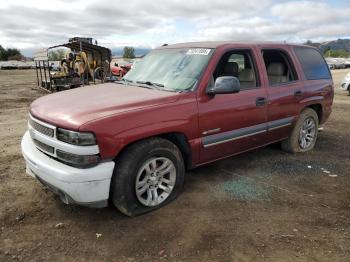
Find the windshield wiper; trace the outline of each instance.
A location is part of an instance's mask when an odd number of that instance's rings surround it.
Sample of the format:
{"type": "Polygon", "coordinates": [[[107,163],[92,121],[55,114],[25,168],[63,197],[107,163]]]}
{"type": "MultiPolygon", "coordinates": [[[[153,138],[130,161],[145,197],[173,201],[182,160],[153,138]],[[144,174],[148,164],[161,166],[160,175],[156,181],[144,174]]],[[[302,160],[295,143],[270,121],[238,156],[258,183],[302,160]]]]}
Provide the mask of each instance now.
{"type": "Polygon", "coordinates": [[[149,81],[136,81],[137,84],[141,84],[144,85],[141,87],[150,88],[152,87],[158,89],[158,90],[162,90],[172,92],[180,92],[182,91],[178,91],[173,89],[166,88],[164,84],[157,83],[149,81]]]}
{"type": "Polygon", "coordinates": [[[136,81],[136,83],[141,84],[143,84],[151,86],[160,87],[164,87],[164,85],[162,84],[157,83],[149,81],[136,81]]]}
{"type": "Polygon", "coordinates": [[[142,81],[138,81],[134,82],[133,80],[125,79],[127,78],[123,78],[120,80],[117,81],[122,81],[125,83],[123,84],[134,86],[138,86],[144,88],[151,89],[155,89],[151,87],[152,85],[151,83],[144,81],[146,82],[142,81]],[[141,84],[143,85],[140,85],[141,84]]]}
{"type": "Polygon", "coordinates": [[[120,83],[124,83],[126,85],[130,85],[128,84],[133,83],[133,81],[128,79],[122,78],[120,79],[113,80],[115,81],[113,82],[120,84],[120,83]]]}
{"type": "Polygon", "coordinates": [[[121,80],[129,83],[133,83],[133,81],[125,78],[122,78],[121,80]]]}
{"type": "MultiPolygon", "coordinates": [[[[136,81],[136,83],[145,85],[154,87],[158,89],[158,90],[162,90],[172,92],[179,92],[179,91],[172,89],[166,88],[164,85],[164,84],[157,83],[149,81],[136,81]]],[[[144,85],[143,87],[145,87],[144,85]]]]}

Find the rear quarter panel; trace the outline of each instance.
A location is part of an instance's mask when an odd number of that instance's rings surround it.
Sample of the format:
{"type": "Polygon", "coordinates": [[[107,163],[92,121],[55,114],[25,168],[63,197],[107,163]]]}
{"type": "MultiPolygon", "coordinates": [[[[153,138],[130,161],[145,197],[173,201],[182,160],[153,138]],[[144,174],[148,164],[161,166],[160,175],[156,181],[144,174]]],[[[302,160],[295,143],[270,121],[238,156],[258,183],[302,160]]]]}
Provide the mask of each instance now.
{"type": "Polygon", "coordinates": [[[324,124],[329,117],[332,111],[333,100],[334,92],[333,81],[331,80],[321,79],[323,80],[305,80],[303,90],[304,95],[303,99],[299,102],[303,108],[311,105],[320,104],[322,107],[322,115],[320,120],[320,124],[324,124]]]}
{"type": "Polygon", "coordinates": [[[329,79],[307,80],[299,60],[293,48],[291,48],[291,54],[293,57],[294,62],[303,87],[303,98],[299,102],[301,110],[308,106],[318,104],[322,106],[322,116],[320,120],[320,124],[324,124],[327,120],[332,112],[332,108],[334,95],[334,85],[331,72],[329,71],[331,78],[329,79]]]}

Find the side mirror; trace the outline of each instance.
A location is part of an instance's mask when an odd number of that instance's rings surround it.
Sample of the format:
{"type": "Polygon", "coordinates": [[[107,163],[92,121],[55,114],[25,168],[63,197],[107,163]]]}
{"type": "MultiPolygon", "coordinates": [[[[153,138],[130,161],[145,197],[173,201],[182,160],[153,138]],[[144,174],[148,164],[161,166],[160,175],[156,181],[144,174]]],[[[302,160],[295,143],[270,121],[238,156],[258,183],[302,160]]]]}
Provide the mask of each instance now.
{"type": "Polygon", "coordinates": [[[207,94],[213,96],[217,94],[227,94],[238,93],[240,90],[240,83],[237,77],[229,76],[223,76],[217,78],[213,87],[211,87],[207,90],[207,94]]]}

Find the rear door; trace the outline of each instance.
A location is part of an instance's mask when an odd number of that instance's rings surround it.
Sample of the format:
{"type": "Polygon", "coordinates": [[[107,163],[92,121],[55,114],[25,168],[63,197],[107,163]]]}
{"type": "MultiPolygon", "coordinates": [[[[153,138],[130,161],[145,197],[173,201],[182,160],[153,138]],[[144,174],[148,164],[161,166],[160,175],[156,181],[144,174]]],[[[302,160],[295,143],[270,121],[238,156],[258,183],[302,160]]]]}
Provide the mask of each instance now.
{"type": "Polygon", "coordinates": [[[288,137],[300,111],[300,106],[299,101],[303,99],[303,86],[297,73],[293,59],[289,54],[289,47],[275,49],[261,46],[260,51],[264,76],[264,84],[267,88],[268,101],[268,106],[267,110],[268,114],[267,125],[268,130],[267,137],[269,142],[277,141],[288,137]]]}
{"type": "Polygon", "coordinates": [[[257,69],[256,56],[256,52],[251,49],[234,49],[224,53],[219,61],[213,74],[209,85],[215,84],[215,79],[221,76],[234,76],[239,78],[241,85],[241,89],[239,93],[231,94],[218,94],[213,97],[204,94],[198,99],[199,119],[199,130],[201,138],[201,146],[200,157],[201,163],[209,162],[224,157],[254,148],[264,144],[266,140],[267,100],[267,95],[265,90],[261,85],[260,77],[257,69]]]}

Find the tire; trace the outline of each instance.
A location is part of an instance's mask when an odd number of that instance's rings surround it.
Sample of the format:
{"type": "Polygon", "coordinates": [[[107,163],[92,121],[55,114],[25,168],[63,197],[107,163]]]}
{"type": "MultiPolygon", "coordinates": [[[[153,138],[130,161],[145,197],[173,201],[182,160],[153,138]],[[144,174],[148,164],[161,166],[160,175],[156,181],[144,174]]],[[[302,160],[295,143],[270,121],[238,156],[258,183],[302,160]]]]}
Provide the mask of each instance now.
{"type": "Polygon", "coordinates": [[[134,216],[149,212],[165,205],[177,197],[183,188],[185,173],[185,167],[181,152],[176,145],[169,141],[161,138],[153,138],[138,142],[128,147],[116,160],[116,165],[112,179],[111,186],[111,199],[113,203],[119,211],[128,216],[134,216]],[[136,181],[143,185],[138,191],[136,187],[136,181]],[[149,173],[149,172],[160,169],[160,172],[149,173]],[[161,169],[166,163],[170,165],[164,168],[166,169],[161,169]],[[142,192],[146,186],[145,192],[142,194],[136,192],[142,192]],[[169,192],[165,192],[164,187],[165,186],[169,192]],[[167,174],[164,170],[170,170],[167,174]],[[148,195],[151,194],[151,199],[148,195]],[[165,172],[163,175],[160,174],[165,172]]]}
{"type": "MultiPolygon", "coordinates": [[[[318,127],[319,121],[317,113],[311,108],[307,108],[302,111],[296,124],[289,138],[281,142],[282,149],[288,152],[294,153],[301,152],[305,152],[309,151],[313,149],[317,139],[318,131],[318,127]],[[313,131],[302,131],[303,128],[308,126],[306,121],[310,121],[314,124],[313,131]],[[306,141],[303,145],[303,139],[306,139],[306,141]],[[312,139],[309,138],[312,136],[312,139]]],[[[311,127],[311,123],[309,126],[311,127]]]]}

